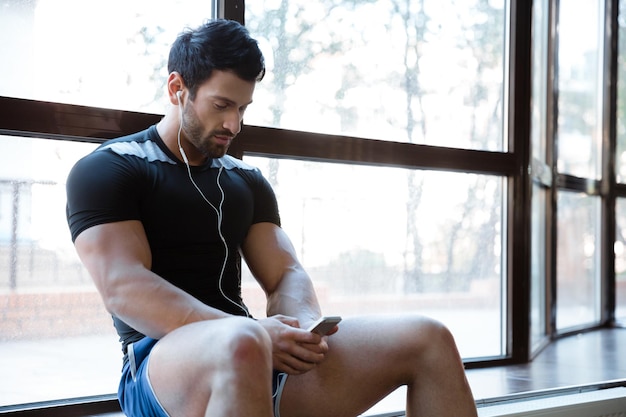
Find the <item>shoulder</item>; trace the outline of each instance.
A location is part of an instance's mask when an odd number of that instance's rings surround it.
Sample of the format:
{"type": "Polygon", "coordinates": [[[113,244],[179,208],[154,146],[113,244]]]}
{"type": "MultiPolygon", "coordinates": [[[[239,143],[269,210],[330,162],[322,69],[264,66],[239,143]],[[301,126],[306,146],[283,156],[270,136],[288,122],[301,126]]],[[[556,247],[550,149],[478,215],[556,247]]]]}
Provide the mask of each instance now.
{"type": "Polygon", "coordinates": [[[140,132],[108,141],[104,143],[93,152],[94,155],[110,153],[120,156],[135,158],[149,162],[162,162],[170,164],[177,164],[164,150],[162,146],[155,127],[153,126],[140,132]]]}
{"type": "Polygon", "coordinates": [[[121,175],[125,172],[135,172],[139,170],[144,171],[145,167],[153,163],[160,163],[164,165],[176,165],[176,161],[165,152],[160,145],[154,128],[150,128],[143,131],[130,135],[106,141],[93,151],[82,158],[77,162],[70,173],[70,178],[86,176],[92,180],[97,180],[94,176],[100,177],[121,175]]]}
{"type": "Polygon", "coordinates": [[[248,164],[245,162],[229,155],[226,155],[218,159],[214,159],[211,164],[211,168],[216,169],[223,169],[236,175],[243,179],[249,186],[256,187],[260,186],[263,187],[269,187],[269,184],[263,175],[260,169],[248,164]]]}
{"type": "Polygon", "coordinates": [[[265,222],[280,226],[280,217],[278,211],[278,203],[273,189],[270,183],[263,175],[260,169],[231,156],[227,155],[219,159],[212,161],[215,167],[222,167],[230,172],[233,172],[245,181],[251,192],[254,200],[254,206],[253,224],[265,222]]]}

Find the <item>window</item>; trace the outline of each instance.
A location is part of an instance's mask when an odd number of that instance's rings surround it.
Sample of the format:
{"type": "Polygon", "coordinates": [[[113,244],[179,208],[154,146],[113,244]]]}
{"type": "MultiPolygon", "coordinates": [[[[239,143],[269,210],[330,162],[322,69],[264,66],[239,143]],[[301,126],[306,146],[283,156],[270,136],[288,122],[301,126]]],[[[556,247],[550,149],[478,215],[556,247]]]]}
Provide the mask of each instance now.
{"type": "Polygon", "coordinates": [[[95,145],[75,142],[0,136],[0,280],[0,353],[0,366],[3,376],[0,380],[0,406],[64,398],[94,395],[113,392],[118,380],[121,365],[120,350],[110,319],[90,278],[80,263],[72,245],[65,219],[65,180],[70,168],[77,159],[92,149],[95,145]]]}
{"type": "Polygon", "coordinates": [[[532,66],[531,129],[530,136],[531,156],[531,179],[532,183],[531,196],[531,300],[531,321],[530,326],[531,338],[530,342],[531,350],[540,348],[545,340],[549,330],[549,324],[547,320],[547,281],[549,264],[547,250],[550,240],[549,228],[550,210],[549,205],[550,189],[553,185],[549,159],[548,145],[549,129],[550,125],[548,120],[551,115],[548,104],[549,96],[549,51],[548,34],[550,27],[550,10],[548,1],[534,1],[532,11],[533,15],[532,28],[532,66]]]}
{"type": "Polygon", "coordinates": [[[623,321],[626,316],[626,202],[624,198],[617,199],[616,216],[617,220],[615,249],[616,297],[616,316],[618,320],[623,321]]]}
{"type": "Polygon", "coordinates": [[[174,3],[143,0],[130,2],[121,0],[90,2],[75,0],[40,0],[35,2],[27,0],[13,0],[0,3],[0,34],[11,42],[0,42],[0,55],[4,62],[13,62],[6,67],[5,82],[0,83],[0,96],[5,96],[116,109],[158,113],[162,113],[167,71],[166,63],[170,44],[185,27],[193,27],[212,17],[212,2],[205,0],[180,0],[174,3]]]}
{"type": "Polygon", "coordinates": [[[506,29],[507,14],[504,1],[468,2],[432,0],[407,2],[394,0],[376,1],[331,0],[317,1],[298,0],[289,2],[251,1],[246,4],[246,24],[260,40],[268,63],[268,77],[259,85],[255,100],[256,110],[247,115],[247,123],[281,128],[441,146],[500,151],[507,149],[503,139],[506,29]]]}
{"type": "MultiPolygon", "coordinates": [[[[258,37],[268,64],[268,75],[257,87],[254,106],[246,115],[247,124],[401,142],[503,152],[507,146],[503,139],[506,73],[507,13],[505,2],[462,3],[447,1],[401,2],[393,0],[378,2],[328,1],[247,2],[245,22],[254,36],[258,37]]],[[[502,295],[506,286],[504,239],[506,182],[503,176],[440,173],[423,170],[298,162],[270,158],[263,162],[268,177],[280,191],[289,183],[293,187],[279,195],[282,213],[296,217],[291,235],[300,243],[305,266],[316,271],[331,295],[342,294],[347,305],[332,305],[332,311],[351,313],[406,311],[430,312],[459,330],[457,337],[465,357],[497,356],[506,355],[503,328],[506,305],[502,295]],[[356,265],[369,265],[367,275],[355,271],[356,265]],[[327,271],[344,271],[331,280],[327,271]],[[389,301],[375,300],[372,291],[389,301]],[[303,191],[296,187],[307,183],[303,191]]]]}
{"type": "MultiPolygon", "coordinates": [[[[410,170],[390,167],[378,167],[246,157],[245,161],[261,168],[267,178],[272,178],[281,209],[282,225],[292,239],[302,261],[314,281],[324,312],[346,316],[373,313],[393,313],[416,312],[438,318],[448,325],[455,335],[463,357],[504,356],[503,345],[501,299],[503,276],[503,216],[503,180],[496,176],[443,172],[410,170]]],[[[261,291],[249,276],[250,300],[263,300],[261,291]]],[[[257,316],[264,316],[265,306],[261,303],[255,307],[257,316]]]]}
{"type": "MultiPolygon", "coordinates": [[[[618,183],[624,184],[626,180],[626,58],[626,1],[620,0],[619,5],[618,32],[618,72],[617,76],[618,86],[617,92],[616,143],[616,153],[615,157],[616,171],[616,179],[618,183]]],[[[624,245],[626,241],[626,209],[624,205],[624,198],[626,194],[620,187],[621,192],[616,204],[616,233],[615,250],[616,298],[616,318],[622,322],[626,321],[626,258],[624,245]]]]}
{"type": "Polygon", "coordinates": [[[557,191],[557,303],[556,328],[562,331],[568,328],[599,323],[602,317],[601,302],[602,298],[600,245],[601,237],[601,197],[597,196],[595,181],[601,178],[602,170],[603,96],[607,93],[603,90],[604,80],[604,6],[602,1],[596,0],[579,5],[561,2],[558,9],[559,29],[557,63],[558,113],[555,139],[557,146],[557,170],[560,175],[561,189],[557,191]],[[582,15],[588,23],[582,28],[579,23],[582,15]]]}
{"type": "MultiPolygon", "coordinates": [[[[121,366],[121,350],[110,319],[90,278],[78,260],[71,242],[65,218],[65,178],[74,162],[94,148],[94,144],[0,135],[0,318],[0,368],[3,376],[0,380],[0,406],[113,393],[117,388],[121,366]]],[[[166,71],[165,64],[170,44],[185,26],[195,26],[212,15],[212,2],[185,0],[177,2],[177,8],[186,12],[171,13],[172,4],[147,1],[86,2],[78,0],[0,1],[0,56],[3,62],[9,62],[0,81],[0,96],[147,112],[162,112],[166,71]]]]}
{"type": "Polygon", "coordinates": [[[622,184],[626,182],[626,64],[626,1],[620,0],[619,3],[618,34],[618,74],[617,78],[618,84],[617,115],[616,125],[617,135],[617,148],[615,158],[617,181],[622,184]]]}
{"type": "Polygon", "coordinates": [[[557,202],[559,223],[557,227],[558,233],[557,240],[558,244],[557,261],[557,328],[562,329],[579,326],[583,324],[592,325],[600,321],[600,281],[599,242],[600,234],[599,227],[600,201],[598,197],[588,196],[583,193],[577,193],[561,191],[557,202]]]}
{"type": "Polygon", "coordinates": [[[577,4],[562,2],[559,6],[559,30],[557,74],[558,102],[558,158],[557,167],[559,172],[583,178],[600,179],[601,163],[602,115],[603,82],[604,14],[603,1],[594,0],[577,4]],[[582,28],[580,24],[582,18],[586,23],[582,28]]]}

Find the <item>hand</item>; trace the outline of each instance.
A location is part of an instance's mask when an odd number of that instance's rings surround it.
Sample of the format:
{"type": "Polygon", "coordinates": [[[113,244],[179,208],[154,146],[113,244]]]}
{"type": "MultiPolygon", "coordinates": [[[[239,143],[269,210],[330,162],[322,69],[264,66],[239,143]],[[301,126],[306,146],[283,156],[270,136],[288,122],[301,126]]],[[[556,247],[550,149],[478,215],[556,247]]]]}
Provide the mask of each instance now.
{"type": "Polygon", "coordinates": [[[328,350],[328,346],[326,338],[300,328],[298,320],[292,317],[277,315],[271,317],[259,320],[259,324],[263,326],[268,333],[272,341],[273,351],[273,367],[278,370],[290,374],[302,374],[307,372],[323,361],[328,350]]]}

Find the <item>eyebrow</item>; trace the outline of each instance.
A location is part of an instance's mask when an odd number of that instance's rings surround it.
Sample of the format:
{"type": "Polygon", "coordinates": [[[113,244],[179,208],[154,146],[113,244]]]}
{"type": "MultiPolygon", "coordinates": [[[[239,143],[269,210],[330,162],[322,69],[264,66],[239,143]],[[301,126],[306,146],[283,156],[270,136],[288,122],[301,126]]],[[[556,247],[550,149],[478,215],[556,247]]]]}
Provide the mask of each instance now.
{"type": "MultiPolygon", "coordinates": [[[[217,100],[221,100],[233,105],[238,104],[234,101],[226,97],[218,95],[214,95],[213,98],[217,100]]],[[[247,103],[242,105],[242,106],[246,106],[250,105],[253,101],[254,100],[251,100],[247,103]]]]}

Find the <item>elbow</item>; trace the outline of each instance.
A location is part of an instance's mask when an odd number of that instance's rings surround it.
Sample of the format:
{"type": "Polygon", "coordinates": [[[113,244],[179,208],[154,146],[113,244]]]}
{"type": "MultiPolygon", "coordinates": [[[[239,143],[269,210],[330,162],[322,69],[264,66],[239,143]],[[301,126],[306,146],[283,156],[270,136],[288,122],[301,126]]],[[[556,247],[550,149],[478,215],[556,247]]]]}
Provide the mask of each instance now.
{"type": "Polygon", "coordinates": [[[300,265],[292,265],[279,272],[274,274],[271,279],[266,279],[262,281],[262,286],[268,299],[275,297],[279,297],[286,292],[290,292],[293,288],[302,286],[302,280],[309,280],[308,276],[304,270],[300,265]]]}
{"type": "Polygon", "coordinates": [[[105,309],[111,314],[115,316],[119,317],[124,315],[124,309],[128,304],[123,296],[120,291],[110,287],[106,287],[105,289],[99,290],[105,309]]]}
{"type": "Polygon", "coordinates": [[[131,296],[131,288],[126,284],[127,278],[109,276],[105,278],[99,278],[94,277],[94,281],[103,302],[105,309],[111,314],[118,317],[124,317],[131,304],[129,301],[129,296],[131,296]]]}

